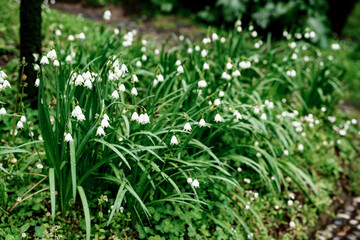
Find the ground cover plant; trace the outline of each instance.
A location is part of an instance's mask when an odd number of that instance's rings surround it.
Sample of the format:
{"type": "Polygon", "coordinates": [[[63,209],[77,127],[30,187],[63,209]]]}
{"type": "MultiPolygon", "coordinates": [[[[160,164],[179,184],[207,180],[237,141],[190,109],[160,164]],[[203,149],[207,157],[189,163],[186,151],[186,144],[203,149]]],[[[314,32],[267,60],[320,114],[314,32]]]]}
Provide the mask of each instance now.
{"type": "MultiPolygon", "coordinates": [[[[277,42],[259,37],[253,26],[243,26],[239,19],[231,31],[223,31],[210,28],[202,40],[190,41],[187,36],[175,35],[160,44],[134,30],[127,31],[61,14],[44,7],[43,15],[46,32],[44,53],[39,58],[37,86],[39,90],[38,109],[30,109],[22,100],[24,89],[16,81],[16,75],[7,68],[1,70],[1,107],[0,190],[0,236],[6,239],[202,239],[306,239],[308,227],[315,224],[317,212],[325,211],[331,201],[331,196],[337,193],[339,180],[351,179],[350,191],[358,182],[357,172],[359,143],[353,140],[359,132],[356,118],[338,113],[337,106],[343,94],[341,82],[345,73],[335,56],[342,46],[335,41],[327,50],[318,49],[311,41],[317,36],[309,27],[300,32],[284,32],[284,41],[277,42]]],[[[14,9],[19,5],[11,3],[14,9]]]]}

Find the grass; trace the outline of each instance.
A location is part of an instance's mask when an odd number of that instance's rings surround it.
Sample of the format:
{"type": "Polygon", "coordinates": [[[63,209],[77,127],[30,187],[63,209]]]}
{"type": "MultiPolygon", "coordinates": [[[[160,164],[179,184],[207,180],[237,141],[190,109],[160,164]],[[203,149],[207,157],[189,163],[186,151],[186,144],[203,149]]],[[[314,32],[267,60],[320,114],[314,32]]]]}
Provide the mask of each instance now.
{"type": "MultiPolygon", "coordinates": [[[[60,235],[70,239],[138,239],[197,238],[222,239],[306,239],[307,228],[316,222],[315,214],[325,211],[330,203],[330,196],[338,191],[337,182],[342,180],[342,176],[351,176],[357,182],[353,169],[357,164],[358,145],[352,141],[359,131],[356,120],[335,108],[343,95],[342,83],[345,75],[341,59],[344,50],[320,49],[305,40],[295,40],[275,42],[257,37],[250,31],[237,32],[236,28],[228,32],[219,31],[217,37],[209,28],[208,39],[191,41],[174,35],[172,41],[164,41],[160,49],[150,36],[140,37],[135,33],[123,31],[118,34],[112,28],[44,8],[44,57],[51,50],[55,51],[59,66],[42,64],[39,73],[39,108],[37,112],[28,109],[25,102],[18,112],[14,113],[11,101],[2,103],[8,112],[0,117],[2,122],[23,122],[24,128],[18,128],[16,137],[9,133],[16,130],[4,123],[0,128],[4,144],[0,150],[1,171],[0,184],[3,193],[0,203],[0,236],[11,240],[26,232],[32,237],[49,239],[60,235]],[[49,184],[41,181],[36,187],[51,188],[45,192],[31,187],[35,181],[29,174],[41,174],[49,177],[49,184]],[[33,190],[33,195],[6,213],[18,196],[25,196],[33,190]],[[67,40],[69,35],[79,36],[82,31],[86,39],[67,40]],[[191,130],[183,127],[190,123],[191,130]],[[63,34],[55,36],[56,30],[63,34]]],[[[10,99],[13,95],[14,87],[1,92],[10,99]]],[[[9,9],[16,10],[17,3],[9,2],[9,9]]],[[[16,77],[6,68],[10,81],[16,77]]]]}

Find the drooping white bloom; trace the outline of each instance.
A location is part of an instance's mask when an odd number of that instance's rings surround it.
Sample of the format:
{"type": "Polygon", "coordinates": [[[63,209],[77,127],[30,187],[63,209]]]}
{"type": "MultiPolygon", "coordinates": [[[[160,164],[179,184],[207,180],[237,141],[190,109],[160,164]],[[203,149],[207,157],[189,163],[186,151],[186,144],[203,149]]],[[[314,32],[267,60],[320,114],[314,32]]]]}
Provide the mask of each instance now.
{"type": "Polygon", "coordinates": [[[146,61],[147,60],[147,56],[146,55],[142,55],[142,61],[146,61]]]}
{"type": "Polygon", "coordinates": [[[82,32],[76,37],[79,39],[86,39],[86,37],[84,33],[82,32]]]}
{"type": "Polygon", "coordinates": [[[128,72],[128,69],[125,64],[122,64],[121,67],[121,72],[123,73],[128,72]]]}
{"type": "Polygon", "coordinates": [[[119,87],[119,91],[121,92],[125,92],[126,89],[124,84],[121,84],[119,87]]]}
{"type": "Polygon", "coordinates": [[[171,139],[170,145],[178,145],[178,141],[175,135],[173,135],[171,139]]]}
{"type": "Polygon", "coordinates": [[[40,64],[44,65],[45,64],[49,64],[49,61],[47,57],[45,56],[43,56],[40,61],[40,64]]]}
{"type": "Polygon", "coordinates": [[[228,69],[230,69],[234,66],[230,63],[232,62],[228,62],[226,65],[227,70],[228,69]]]}
{"type": "Polygon", "coordinates": [[[114,91],[113,92],[111,96],[115,99],[118,99],[119,98],[119,94],[117,90],[116,90],[114,91]]]}
{"type": "Polygon", "coordinates": [[[284,155],[287,156],[289,155],[289,151],[288,150],[284,150],[284,155]]]}
{"type": "Polygon", "coordinates": [[[66,62],[71,62],[72,61],[72,57],[69,55],[67,55],[67,57],[65,59],[66,62]]]}
{"type": "Polygon", "coordinates": [[[215,33],[213,33],[212,36],[212,41],[215,41],[219,39],[218,35],[215,33]]]}
{"type": "Polygon", "coordinates": [[[204,63],[203,66],[204,71],[205,70],[209,70],[210,68],[209,64],[208,63],[204,63]]]}
{"type": "Polygon", "coordinates": [[[39,169],[43,169],[43,165],[40,163],[39,163],[35,166],[39,169]]]}
{"type": "Polygon", "coordinates": [[[207,84],[205,80],[200,80],[198,83],[198,87],[200,88],[204,88],[208,85],[207,84]]]}
{"type": "Polygon", "coordinates": [[[200,51],[200,46],[196,45],[195,47],[195,51],[200,51]]]}
{"type": "Polygon", "coordinates": [[[215,99],[214,104],[215,106],[219,106],[221,103],[220,99],[215,99]]]}
{"type": "Polygon", "coordinates": [[[35,85],[34,83],[35,87],[39,87],[40,83],[40,79],[38,77],[35,81],[35,85]]]}
{"type": "Polygon", "coordinates": [[[106,119],[108,122],[110,120],[108,115],[105,113],[104,112],[103,119],[106,119]]]}
{"type": "Polygon", "coordinates": [[[202,127],[206,126],[206,123],[204,119],[201,119],[199,122],[199,126],[202,127]]]}
{"type": "Polygon", "coordinates": [[[267,115],[264,113],[262,113],[260,117],[262,120],[266,120],[267,119],[267,115]]]}
{"type": "Polygon", "coordinates": [[[138,94],[137,90],[134,86],[131,91],[131,94],[137,96],[138,94]]]}
{"type": "Polygon", "coordinates": [[[26,117],[25,116],[21,116],[20,121],[24,123],[26,122],[26,117]]]}
{"type": "Polygon", "coordinates": [[[296,225],[294,221],[290,221],[289,226],[291,227],[289,228],[294,228],[296,225]]]}
{"type": "Polygon", "coordinates": [[[255,107],[253,111],[255,114],[259,114],[260,112],[260,108],[259,107],[255,107]]]}
{"type": "Polygon", "coordinates": [[[301,144],[298,145],[298,150],[301,151],[305,150],[304,149],[304,146],[301,144]]]}
{"type": "Polygon", "coordinates": [[[215,117],[214,121],[215,119],[215,122],[221,122],[223,120],[220,114],[216,114],[215,117]]]}
{"type": "Polygon", "coordinates": [[[184,130],[187,131],[191,131],[192,129],[190,123],[186,123],[184,126],[184,130]]]}
{"type": "Polygon", "coordinates": [[[46,57],[52,60],[56,60],[57,59],[57,55],[55,49],[50,50],[47,54],[46,57]]]}
{"type": "Polygon", "coordinates": [[[204,38],[202,42],[205,44],[207,44],[211,42],[211,39],[209,38],[204,38]]]}
{"type": "Polygon", "coordinates": [[[198,188],[199,187],[199,183],[197,179],[196,180],[195,178],[191,184],[194,188],[198,188]]]}
{"type": "Polygon", "coordinates": [[[142,65],[141,61],[138,60],[136,63],[137,68],[138,67],[141,67],[142,65]]]}
{"type": "Polygon", "coordinates": [[[66,133],[65,136],[64,141],[67,142],[73,141],[73,139],[70,133],[66,133]]]}
{"type": "Polygon", "coordinates": [[[7,113],[5,108],[3,106],[0,110],[0,115],[5,115],[7,113]]]}
{"type": "Polygon", "coordinates": [[[179,73],[184,73],[184,70],[182,66],[180,66],[182,65],[178,66],[177,71],[179,73]]]}
{"type": "Polygon", "coordinates": [[[38,64],[34,64],[34,70],[36,71],[40,70],[40,66],[38,64]]]}
{"type": "Polygon", "coordinates": [[[239,63],[239,67],[243,69],[247,69],[251,67],[251,63],[248,61],[242,61],[239,63]]]}
{"type": "Polygon", "coordinates": [[[334,50],[339,50],[340,49],[340,45],[337,43],[333,43],[332,45],[331,43],[331,48],[334,50]]]}
{"type": "Polygon", "coordinates": [[[109,21],[111,17],[112,14],[111,13],[109,10],[106,10],[103,15],[103,19],[107,21],[109,21]]]}
{"type": "Polygon", "coordinates": [[[103,128],[100,126],[97,128],[96,136],[102,136],[100,135],[105,136],[105,132],[103,128]]]}
{"type": "Polygon", "coordinates": [[[17,123],[17,128],[21,129],[25,126],[23,126],[23,122],[19,121],[17,123]]]}
{"type": "Polygon", "coordinates": [[[79,86],[83,84],[84,83],[84,79],[83,79],[82,75],[78,74],[80,75],[77,75],[75,82],[75,86],[79,86]]]}
{"type": "Polygon", "coordinates": [[[60,66],[60,64],[58,60],[54,60],[53,62],[53,66],[56,67],[60,66]]]}
{"type": "Polygon", "coordinates": [[[290,43],[289,44],[290,49],[291,48],[295,48],[296,46],[296,42],[292,42],[290,43]]]}
{"type": "Polygon", "coordinates": [[[192,48],[188,48],[187,51],[190,55],[193,51],[193,49],[192,48]]]}
{"type": "Polygon", "coordinates": [[[110,125],[107,119],[103,118],[105,119],[102,119],[101,123],[101,127],[106,128],[110,126],[110,125]]]}
{"type": "Polygon", "coordinates": [[[68,37],[68,41],[74,41],[74,39],[75,39],[73,35],[69,35],[68,37]]]}
{"type": "Polygon", "coordinates": [[[137,76],[134,74],[132,75],[133,79],[134,82],[138,82],[139,81],[137,76]]]}
{"type": "Polygon", "coordinates": [[[241,74],[239,70],[235,70],[232,74],[233,77],[237,77],[242,75],[241,74]]]}
{"type": "Polygon", "coordinates": [[[222,91],[219,92],[219,97],[224,97],[225,93],[222,91]]]}
{"type": "Polygon", "coordinates": [[[204,57],[206,57],[208,53],[208,51],[204,49],[201,51],[201,56],[204,57]]]}
{"type": "Polygon", "coordinates": [[[179,60],[178,59],[175,63],[176,66],[180,66],[181,65],[181,61],[179,60]]]}
{"type": "Polygon", "coordinates": [[[57,36],[61,36],[62,33],[61,32],[58,28],[55,32],[56,37],[57,36]]]}
{"type": "Polygon", "coordinates": [[[134,112],[131,117],[131,121],[137,121],[139,118],[139,116],[137,112],[134,112]]]}
{"type": "Polygon", "coordinates": [[[164,78],[162,74],[160,74],[157,76],[157,80],[160,82],[163,82],[164,80],[164,78]]]}
{"type": "Polygon", "coordinates": [[[225,37],[221,37],[220,41],[221,43],[225,43],[226,39],[225,37]]]}
{"type": "Polygon", "coordinates": [[[77,117],[77,121],[81,121],[85,120],[85,116],[82,112],[81,108],[77,105],[73,111],[72,112],[72,117],[77,117]]]}
{"type": "Polygon", "coordinates": [[[143,114],[140,114],[139,119],[138,117],[138,121],[139,123],[144,125],[145,124],[150,123],[149,117],[147,113],[143,114]]]}
{"type": "Polygon", "coordinates": [[[92,82],[88,79],[87,79],[84,84],[84,86],[90,89],[92,89],[92,82]]]}
{"type": "Polygon", "coordinates": [[[187,183],[190,184],[193,182],[192,178],[187,178],[187,183]]]}

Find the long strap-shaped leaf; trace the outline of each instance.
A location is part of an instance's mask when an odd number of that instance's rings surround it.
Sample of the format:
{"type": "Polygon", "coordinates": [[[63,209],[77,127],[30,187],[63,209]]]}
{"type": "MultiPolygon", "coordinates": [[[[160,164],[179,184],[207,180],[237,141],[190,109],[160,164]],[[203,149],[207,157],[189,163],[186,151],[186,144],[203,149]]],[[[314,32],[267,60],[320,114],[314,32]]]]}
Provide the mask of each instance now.
{"type": "MultiPolygon", "coordinates": [[[[77,185],[76,176],[76,164],[75,147],[75,139],[73,139],[73,140],[69,142],[70,148],[70,158],[71,174],[72,180],[73,198],[73,202],[75,202],[76,198],[76,183],[77,185]]],[[[71,135],[72,133],[72,125],[70,120],[69,124],[69,128],[71,135]]]]}
{"type": "Polygon", "coordinates": [[[126,182],[124,181],[121,185],[118,191],[112,211],[111,211],[107,225],[107,227],[110,223],[112,219],[115,212],[120,206],[127,190],[128,189],[125,189],[126,182]]]}
{"type": "Polygon", "coordinates": [[[78,188],[79,193],[82,203],[85,217],[86,229],[86,239],[89,240],[90,240],[91,230],[91,226],[90,211],[88,205],[87,199],[84,191],[82,187],[80,186],[76,187],[78,188]]]}
{"type": "Polygon", "coordinates": [[[55,169],[51,168],[49,170],[49,180],[50,190],[51,208],[52,219],[54,222],[55,218],[55,208],[56,204],[55,191],[55,175],[54,170],[55,169]]]}

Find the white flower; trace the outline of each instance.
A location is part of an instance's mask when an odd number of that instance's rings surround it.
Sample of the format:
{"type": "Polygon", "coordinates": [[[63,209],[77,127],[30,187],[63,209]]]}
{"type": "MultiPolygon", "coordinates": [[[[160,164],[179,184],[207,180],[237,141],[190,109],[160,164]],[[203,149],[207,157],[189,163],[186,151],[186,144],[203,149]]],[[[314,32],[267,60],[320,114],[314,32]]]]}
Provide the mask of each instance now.
{"type": "Polygon", "coordinates": [[[337,43],[333,43],[332,45],[331,43],[331,48],[334,50],[339,50],[340,49],[340,45],[337,43]]]}
{"type": "Polygon", "coordinates": [[[67,55],[67,57],[65,59],[66,62],[71,62],[72,61],[72,57],[69,55],[67,55]]]}
{"type": "Polygon", "coordinates": [[[210,68],[209,64],[208,63],[204,63],[203,66],[204,71],[205,70],[209,70],[210,68]]]}
{"type": "Polygon", "coordinates": [[[140,114],[139,119],[138,117],[138,121],[139,123],[144,125],[145,124],[150,123],[149,117],[147,113],[143,114],[140,114]]]}
{"type": "Polygon", "coordinates": [[[82,32],[76,37],[79,39],[85,39],[86,37],[84,33],[82,32]]]}
{"type": "Polygon", "coordinates": [[[46,57],[52,60],[56,60],[57,59],[57,55],[55,49],[52,49],[54,50],[50,50],[47,54],[46,57]]]}
{"type": "Polygon", "coordinates": [[[296,47],[296,43],[295,42],[291,42],[290,44],[289,42],[289,47],[291,48],[295,48],[296,47]]]}
{"type": "Polygon", "coordinates": [[[202,127],[206,126],[206,123],[204,119],[201,119],[199,122],[199,126],[202,127]]]}
{"type": "Polygon", "coordinates": [[[204,49],[201,51],[201,56],[204,57],[206,57],[208,53],[208,51],[204,49]]]}
{"type": "Polygon", "coordinates": [[[42,65],[46,64],[49,64],[49,61],[47,57],[45,56],[44,55],[41,59],[40,64],[44,64],[42,65]]]}
{"type": "Polygon", "coordinates": [[[164,78],[162,74],[160,74],[157,76],[157,80],[160,82],[163,82],[164,80],[164,78]]]}
{"type": "Polygon", "coordinates": [[[200,46],[196,45],[195,47],[195,51],[200,51],[200,46]]]}
{"type": "Polygon", "coordinates": [[[77,75],[75,82],[75,86],[78,86],[83,84],[84,83],[84,79],[83,79],[82,75],[78,74],[80,75],[77,75]]]}
{"type": "Polygon", "coordinates": [[[260,111],[259,107],[255,107],[253,111],[255,114],[259,114],[260,112],[260,111]]]}
{"type": "Polygon", "coordinates": [[[251,36],[255,38],[255,37],[259,36],[258,35],[256,31],[252,31],[251,34],[251,36]]]}
{"type": "Polygon", "coordinates": [[[160,54],[160,50],[159,49],[155,49],[155,54],[158,55],[160,54]]]}
{"type": "Polygon", "coordinates": [[[38,77],[35,81],[35,84],[33,84],[37,87],[39,87],[40,83],[40,79],[38,77]]]}
{"type": "Polygon", "coordinates": [[[24,123],[26,122],[26,117],[25,116],[21,116],[20,121],[24,123]]]}
{"type": "Polygon", "coordinates": [[[84,84],[84,86],[90,89],[92,89],[92,82],[88,79],[87,79],[84,84]]]}
{"type": "Polygon", "coordinates": [[[116,90],[114,91],[113,92],[111,96],[115,99],[118,99],[119,98],[119,94],[117,90],[116,90]]]}
{"type": "Polygon", "coordinates": [[[242,75],[241,74],[239,70],[235,70],[232,74],[233,77],[237,77],[242,75]]]}
{"type": "Polygon", "coordinates": [[[221,37],[220,41],[221,43],[225,43],[226,39],[225,37],[221,37]]]}
{"type": "Polygon", "coordinates": [[[122,64],[121,67],[121,72],[123,73],[128,72],[128,70],[125,64],[122,64]]]}
{"type": "Polygon", "coordinates": [[[139,81],[137,76],[134,74],[132,75],[133,79],[134,82],[138,82],[139,81]]]}
{"type": "Polygon", "coordinates": [[[58,60],[54,60],[53,62],[53,66],[56,67],[60,66],[60,64],[58,60]]]}
{"type": "Polygon", "coordinates": [[[220,99],[215,99],[214,104],[215,106],[219,106],[221,103],[220,99]]]}
{"type": "Polygon", "coordinates": [[[17,128],[21,129],[25,126],[23,126],[23,122],[19,121],[17,123],[17,128]]]}
{"type": "Polygon", "coordinates": [[[227,70],[228,69],[230,69],[234,66],[230,63],[232,62],[228,62],[226,65],[227,70]]]}
{"type": "Polygon", "coordinates": [[[147,60],[147,56],[146,55],[142,55],[142,60],[145,61],[147,60]]]}
{"type": "Polygon", "coordinates": [[[288,150],[284,150],[284,155],[288,156],[289,155],[289,151],[288,150]]]}
{"type": "Polygon", "coordinates": [[[193,49],[192,48],[188,48],[187,51],[190,55],[193,51],[193,49]]]}
{"type": "Polygon", "coordinates": [[[39,169],[43,169],[43,165],[40,163],[39,163],[35,166],[39,169]]]}
{"type": "Polygon", "coordinates": [[[0,110],[0,115],[5,115],[7,113],[5,108],[3,106],[0,110]]]}
{"type": "Polygon", "coordinates": [[[104,112],[103,119],[105,119],[109,121],[110,120],[108,115],[105,113],[104,112]]]}
{"type": "Polygon", "coordinates": [[[201,88],[203,88],[207,86],[207,84],[205,80],[200,80],[198,83],[198,87],[201,88]]]}
{"type": "Polygon", "coordinates": [[[105,119],[102,119],[101,123],[101,127],[106,128],[110,126],[110,125],[107,119],[103,118],[105,119]]]}
{"type": "Polygon", "coordinates": [[[287,206],[292,206],[293,205],[293,201],[292,200],[288,200],[287,204],[289,205],[287,206]]]}
{"type": "Polygon", "coordinates": [[[77,105],[73,111],[72,112],[72,117],[77,117],[77,121],[81,121],[85,120],[85,117],[83,113],[82,112],[81,108],[77,105]]]}
{"type": "Polygon", "coordinates": [[[222,91],[219,92],[219,97],[224,97],[225,93],[222,91]]]}
{"type": "Polygon", "coordinates": [[[294,228],[296,225],[294,221],[291,221],[289,224],[290,228],[294,228]]]}
{"type": "Polygon", "coordinates": [[[103,128],[100,126],[99,126],[96,133],[96,136],[102,136],[100,135],[105,136],[105,132],[103,128]]]}
{"type": "Polygon", "coordinates": [[[119,91],[122,92],[124,92],[126,89],[124,84],[121,84],[119,87],[119,91]]]}
{"type": "Polygon", "coordinates": [[[187,178],[187,183],[190,184],[193,182],[192,178],[187,178]]]}
{"type": "Polygon", "coordinates": [[[131,91],[131,94],[137,96],[138,94],[137,90],[134,86],[131,91]]]}
{"type": "Polygon", "coordinates": [[[58,28],[55,32],[56,37],[57,36],[61,36],[62,33],[61,32],[58,28]]]}
{"type": "Polygon", "coordinates": [[[36,71],[40,70],[40,66],[38,64],[34,64],[34,70],[36,71]]]}
{"type": "Polygon", "coordinates": [[[139,118],[139,116],[137,112],[134,112],[131,117],[131,121],[137,121],[139,118]]]}
{"type": "Polygon", "coordinates": [[[184,130],[187,131],[191,131],[192,129],[190,123],[186,123],[184,126],[184,130]]]}
{"type": "Polygon", "coordinates": [[[195,178],[191,184],[194,188],[198,188],[199,187],[199,183],[197,179],[196,180],[195,178]]]}
{"type": "Polygon", "coordinates": [[[239,67],[243,69],[247,69],[251,67],[251,63],[248,61],[242,61],[239,63],[239,67]]]}
{"type": "Polygon", "coordinates": [[[175,64],[176,66],[180,66],[181,65],[181,61],[179,60],[177,60],[175,64]]]}
{"type": "Polygon", "coordinates": [[[204,44],[207,44],[211,42],[211,39],[209,38],[204,38],[203,41],[204,44]]]}
{"type": "Polygon", "coordinates": [[[298,150],[301,151],[305,150],[304,149],[304,146],[301,144],[298,145],[298,150]]]}
{"type": "Polygon", "coordinates": [[[220,114],[216,114],[215,118],[215,122],[221,122],[223,120],[220,114]]]}
{"type": "Polygon", "coordinates": [[[180,65],[179,67],[178,65],[177,72],[179,73],[183,73],[184,71],[183,67],[180,65]]]}
{"type": "Polygon", "coordinates": [[[109,21],[111,17],[112,14],[111,13],[109,10],[106,10],[103,15],[103,19],[107,21],[109,21]]]}
{"type": "Polygon", "coordinates": [[[170,145],[178,145],[178,141],[175,135],[173,135],[171,139],[170,145]]]}
{"type": "Polygon", "coordinates": [[[262,113],[260,118],[263,120],[266,120],[267,119],[267,115],[264,113],[262,113]]]}
{"type": "Polygon", "coordinates": [[[67,142],[73,141],[73,139],[70,133],[67,133],[65,136],[64,141],[67,142]]]}
{"type": "Polygon", "coordinates": [[[68,41],[74,41],[74,39],[75,39],[73,35],[69,35],[68,37],[68,41]]]}
{"type": "Polygon", "coordinates": [[[141,67],[142,65],[141,61],[138,60],[136,63],[137,68],[138,67],[141,67]]]}
{"type": "Polygon", "coordinates": [[[213,33],[212,36],[212,41],[215,41],[219,39],[218,35],[215,33],[213,33]]]}

